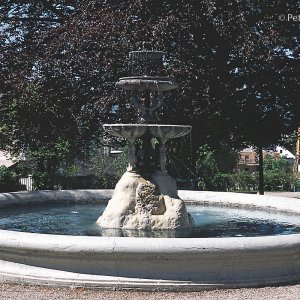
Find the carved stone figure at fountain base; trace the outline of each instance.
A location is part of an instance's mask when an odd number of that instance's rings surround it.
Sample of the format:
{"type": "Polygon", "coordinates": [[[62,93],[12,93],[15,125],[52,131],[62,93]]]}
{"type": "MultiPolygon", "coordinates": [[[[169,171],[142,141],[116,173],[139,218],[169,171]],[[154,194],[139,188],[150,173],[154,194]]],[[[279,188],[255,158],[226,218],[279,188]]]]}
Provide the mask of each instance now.
{"type": "Polygon", "coordinates": [[[149,230],[166,229],[187,229],[192,227],[193,223],[191,216],[187,213],[186,208],[182,200],[177,196],[176,181],[168,175],[158,170],[149,180],[143,177],[144,176],[132,171],[130,172],[125,172],[115,188],[112,198],[109,202],[104,212],[97,222],[103,228],[143,229],[149,230]]]}

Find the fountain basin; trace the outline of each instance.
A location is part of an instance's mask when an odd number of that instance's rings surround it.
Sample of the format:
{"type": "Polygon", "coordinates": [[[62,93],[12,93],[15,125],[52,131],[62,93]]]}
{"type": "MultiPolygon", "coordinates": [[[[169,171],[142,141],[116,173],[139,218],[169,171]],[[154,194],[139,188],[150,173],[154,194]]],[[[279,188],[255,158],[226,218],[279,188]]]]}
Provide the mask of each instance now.
{"type": "MultiPolygon", "coordinates": [[[[113,237],[62,236],[56,235],[25,233],[0,230],[0,281],[20,283],[82,286],[117,289],[166,290],[198,290],[220,288],[231,288],[292,283],[300,283],[300,234],[280,236],[217,238],[202,239],[163,238],[157,239],[113,237]]],[[[238,207],[249,207],[262,210],[284,211],[300,215],[300,199],[226,193],[179,191],[179,196],[187,202],[238,207]]],[[[9,193],[0,195],[0,206],[41,203],[52,201],[106,201],[112,196],[112,191],[98,190],[50,191],[9,193]]]]}
{"type": "Polygon", "coordinates": [[[116,86],[125,90],[127,90],[141,92],[145,91],[145,90],[153,92],[161,91],[161,92],[173,90],[178,88],[179,87],[178,83],[173,80],[173,79],[166,77],[162,77],[154,76],[156,77],[148,76],[136,76],[132,77],[125,77],[121,78],[117,81],[116,86]]]}
{"type": "Polygon", "coordinates": [[[127,139],[131,139],[140,137],[148,131],[154,136],[162,139],[167,140],[173,138],[178,138],[188,134],[191,130],[193,126],[187,125],[176,125],[154,124],[104,124],[103,127],[105,131],[114,136],[118,137],[122,137],[127,139]]]}

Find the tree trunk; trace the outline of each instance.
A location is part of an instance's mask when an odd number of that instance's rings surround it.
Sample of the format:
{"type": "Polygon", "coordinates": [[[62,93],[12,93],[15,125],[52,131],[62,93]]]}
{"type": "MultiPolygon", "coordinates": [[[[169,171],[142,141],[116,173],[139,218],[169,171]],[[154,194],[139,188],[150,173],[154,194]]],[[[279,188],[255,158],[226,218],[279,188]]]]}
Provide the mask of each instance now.
{"type": "Polygon", "coordinates": [[[259,193],[260,195],[264,195],[264,180],[263,163],[263,151],[262,146],[260,146],[258,147],[259,161],[259,193]]]}

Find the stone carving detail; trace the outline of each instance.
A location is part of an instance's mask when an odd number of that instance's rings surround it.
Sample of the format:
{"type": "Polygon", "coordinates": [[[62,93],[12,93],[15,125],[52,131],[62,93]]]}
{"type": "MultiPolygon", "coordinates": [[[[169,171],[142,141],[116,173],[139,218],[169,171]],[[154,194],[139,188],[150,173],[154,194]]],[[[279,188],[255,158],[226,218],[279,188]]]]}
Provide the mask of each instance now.
{"type": "Polygon", "coordinates": [[[155,185],[148,181],[145,183],[141,183],[137,186],[136,193],[136,204],[135,211],[139,213],[144,213],[142,212],[148,213],[152,215],[161,215],[165,213],[166,209],[165,203],[164,201],[164,197],[160,194],[155,185]]]}
{"type": "Polygon", "coordinates": [[[131,99],[132,104],[136,107],[139,113],[139,121],[140,123],[144,123],[155,122],[155,119],[153,114],[155,110],[157,110],[162,104],[162,99],[161,92],[158,91],[157,96],[152,98],[150,102],[152,103],[147,107],[143,105],[141,100],[137,93],[135,91],[131,99]]]}
{"type": "Polygon", "coordinates": [[[160,168],[162,172],[167,173],[166,167],[166,163],[167,159],[166,150],[165,141],[163,140],[161,140],[161,142],[159,150],[159,158],[160,168]]]}

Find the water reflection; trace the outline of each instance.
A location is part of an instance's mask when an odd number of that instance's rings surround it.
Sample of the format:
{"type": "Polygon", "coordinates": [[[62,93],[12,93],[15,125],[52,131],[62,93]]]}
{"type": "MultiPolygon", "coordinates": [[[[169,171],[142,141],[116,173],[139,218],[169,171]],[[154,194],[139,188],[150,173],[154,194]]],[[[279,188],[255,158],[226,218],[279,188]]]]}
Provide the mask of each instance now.
{"type": "Polygon", "coordinates": [[[151,230],[105,229],[101,228],[97,225],[96,221],[105,209],[105,205],[94,203],[87,203],[83,204],[75,203],[55,203],[57,204],[27,205],[16,207],[2,207],[0,213],[0,229],[28,232],[68,235],[119,237],[173,238],[206,238],[215,237],[248,236],[283,235],[287,234],[300,233],[300,222],[299,215],[292,215],[280,213],[255,210],[251,210],[232,208],[191,205],[186,206],[194,221],[195,227],[191,230],[165,230],[149,231],[151,230]]]}
{"type": "Polygon", "coordinates": [[[109,237],[133,237],[154,238],[185,238],[190,237],[193,230],[157,230],[153,231],[149,230],[127,229],[107,229],[101,228],[102,236],[109,237]]]}

